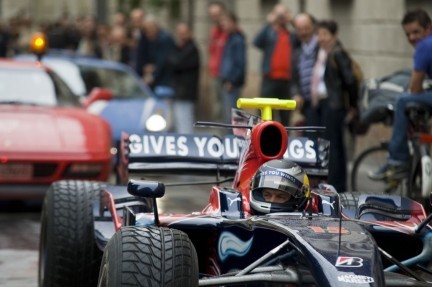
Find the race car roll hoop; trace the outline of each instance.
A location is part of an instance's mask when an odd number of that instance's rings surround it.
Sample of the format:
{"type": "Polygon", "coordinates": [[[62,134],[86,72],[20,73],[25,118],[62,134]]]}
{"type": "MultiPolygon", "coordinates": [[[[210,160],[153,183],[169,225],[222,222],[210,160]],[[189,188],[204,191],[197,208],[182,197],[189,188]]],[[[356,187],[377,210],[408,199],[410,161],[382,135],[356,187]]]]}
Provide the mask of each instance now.
{"type": "MultiPolygon", "coordinates": [[[[256,109],[261,109],[261,117],[263,121],[272,121],[273,119],[272,112],[274,109],[279,110],[296,110],[296,100],[283,100],[276,98],[241,98],[237,100],[237,108],[256,109]]],[[[208,126],[214,127],[237,128],[253,128],[253,125],[236,125],[232,124],[220,123],[201,121],[196,121],[195,126],[209,127],[208,126]]],[[[323,131],[326,127],[318,126],[298,126],[296,127],[285,127],[286,130],[299,130],[312,132],[315,131],[323,131]]]]}

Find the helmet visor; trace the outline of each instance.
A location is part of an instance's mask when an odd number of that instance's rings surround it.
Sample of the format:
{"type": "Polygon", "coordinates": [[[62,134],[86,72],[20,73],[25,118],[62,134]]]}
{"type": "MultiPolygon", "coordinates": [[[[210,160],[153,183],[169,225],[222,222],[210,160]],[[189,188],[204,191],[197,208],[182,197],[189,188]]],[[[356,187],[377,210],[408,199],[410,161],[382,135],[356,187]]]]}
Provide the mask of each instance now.
{"type": "Polygon", "coordinates": [[[284,176],[267,175],[261,174],[261,176],[256,176],[254,179],[253,187],[263,189],[272,189],[281,191],[285,192],[289,194],[289,198],[299,198],[304,197],[302,190],[303,184],[298,180],[294,177],[285,173],[284,172],[284,176]]]}

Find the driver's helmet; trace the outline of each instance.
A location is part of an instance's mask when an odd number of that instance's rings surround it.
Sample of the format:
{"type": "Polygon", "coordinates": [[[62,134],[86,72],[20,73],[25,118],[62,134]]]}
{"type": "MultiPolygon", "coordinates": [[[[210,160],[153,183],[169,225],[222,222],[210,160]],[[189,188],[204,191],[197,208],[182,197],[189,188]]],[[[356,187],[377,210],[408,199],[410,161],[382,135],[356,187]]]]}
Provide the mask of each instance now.
{"type": "Polygon", "coordinates": [[[255,174],[251,181],[250,196],[250,204],[254,214],[263,214],[275,212],[288,212],[299,211],[304,207],[307,200],[310,196],[309,180],[306,174],[302,168],[294,162],[287,160],[270,160],[262,165],[255,174]]]}

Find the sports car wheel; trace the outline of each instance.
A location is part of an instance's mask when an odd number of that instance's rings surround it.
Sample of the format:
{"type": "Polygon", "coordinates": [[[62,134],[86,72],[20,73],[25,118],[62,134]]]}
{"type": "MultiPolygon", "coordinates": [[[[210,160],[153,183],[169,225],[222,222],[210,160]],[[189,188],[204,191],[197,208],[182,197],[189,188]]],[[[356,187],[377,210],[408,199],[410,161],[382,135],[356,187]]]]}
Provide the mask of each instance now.
{"type": "Polygon", "coordinates": [[[195,249],[187,235],[183,232],[175,229],[152,227],[153,228],[135,227],[124,227],[119,230],[110,240],[105,249],[99,274],[99,281],[98,286],[144,286],[148,287],[155,286],[170,286],[189,287],[198,286],[198,261],[195,249]]]}
{"type": "Polygon", "coordinates": [[[41,224],[41,230],[38,274],[39,286],[96,286],[98,270],[101,262],[102,252],[97,247],[94,239],[93,216],[93,207],[92,200],[99,195],[101,184],[96,182],[82,181],[60,181],[52,184],[49,189],[46,195],[42,211],[41,224]]]}

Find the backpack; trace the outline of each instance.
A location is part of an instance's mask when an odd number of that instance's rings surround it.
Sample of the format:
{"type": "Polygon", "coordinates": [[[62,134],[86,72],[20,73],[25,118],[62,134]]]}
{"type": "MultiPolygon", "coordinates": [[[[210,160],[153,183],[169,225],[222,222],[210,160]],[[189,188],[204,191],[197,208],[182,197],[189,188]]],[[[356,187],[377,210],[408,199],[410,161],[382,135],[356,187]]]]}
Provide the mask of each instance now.
{"type": "Polygon", "coordinates": [[[351,61],[351,64],[352,72],[356,80],[357,86],[360,91],[361,84],[363,83],[364,78],[364,74],[360,65],[357,61],[356,61],[348,54],[351,61]]]}
{"type": "MultiPolygon", "coordinates": [[[[362,69],[359,63],[354,59],[352,57],[345,49],[342,49],[343,53],[345,53],[350,60],[351,64],[351,70],[356,82],[357,92],[354,100],[358,103],[360,99],[361,89],[364,79],[364,74],[362,69]]],[[[362,135],[367,133],[370,124],[363,123],[360,119],[359,110],[356,115],[350,118],[347,123],[350,133],[354,135],[362,135]]],[[[332,61],[333,65],[337,68],[339,68],[333,56],[332,61]]],[[[349,106],[349,104],[346,105],[349,106]]]]}
{"type": "MultiPolygon", "coordinates": [[[[362,135],[366,134],[368,130],[370,125],[368,123],[361,121],[360,116],[360,111],[358,110],[355,116],[347,123],[349,131],[353,135],[362,135]]],[[[359,63],[354,59],[353,59],[349,53],[345,51],[350,59],[352,72],[356,80],[357,92],[356,98],[357,104],[359,101],[363,83],[364,83],[364,74],[362,69],[359,63]]]]}

